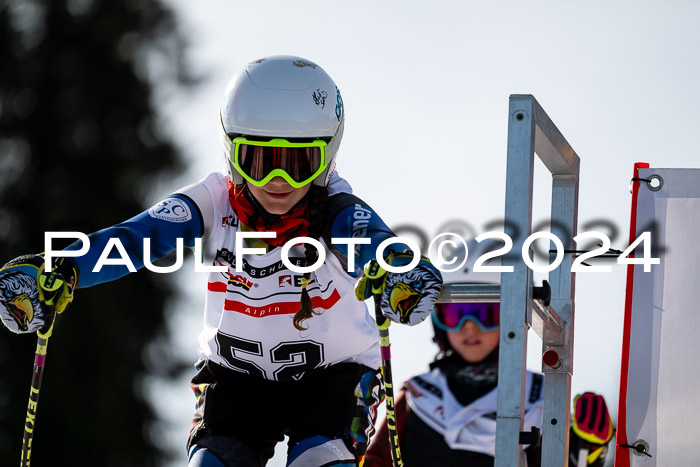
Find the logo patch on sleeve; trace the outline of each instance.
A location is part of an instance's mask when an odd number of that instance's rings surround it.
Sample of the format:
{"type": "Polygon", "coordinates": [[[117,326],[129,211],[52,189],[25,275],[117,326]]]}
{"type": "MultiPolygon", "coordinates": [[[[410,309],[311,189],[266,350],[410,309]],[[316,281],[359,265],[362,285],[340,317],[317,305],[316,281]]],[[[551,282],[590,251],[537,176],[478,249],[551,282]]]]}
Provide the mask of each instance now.
{"type": "Polygon", "coordinates": [[[155,205],[148,210],[149,215],[154,218],[170,222],[179,223],[186,222],[192,219],[191,211],[187,204],[182,199],[170,197],[164,200],[155,205]]]}

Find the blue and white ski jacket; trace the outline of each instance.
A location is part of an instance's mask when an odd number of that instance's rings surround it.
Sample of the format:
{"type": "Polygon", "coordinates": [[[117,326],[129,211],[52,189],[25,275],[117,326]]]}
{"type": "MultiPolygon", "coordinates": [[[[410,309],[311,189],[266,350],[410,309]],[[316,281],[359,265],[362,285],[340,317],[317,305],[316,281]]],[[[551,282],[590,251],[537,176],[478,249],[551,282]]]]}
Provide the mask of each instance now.
{"type": "MultiPolygon", "coordinates": [[[[378,369],[380,362],[377,329],[364,303],[355,299],[354,286],[363,265],[375,257],[377,244],[394,235],[374,211],[353,195],[348,183],[334,173],[329,184],[329,206],[336,206],[337,215],[330,219],[330,237],[351,238],[363,237],[371,239],[371,244],[355,246],[353,255],[355,271],[346,272],[348,246],[330,245],[327,238],[320,239],[326,251],[326,261],[311,276],[312,281],[307,288],[315,310],[324,312],[304,322],[308,329],[300,332],[292,325],[292,317],[300,307],[301,282],[302,274],[288,269],[281,260],[282,248],[273,248],[265,254],[245,254],[240,271],[236,270],[236,235],[241,232],[241,225],[229,203],[228,174],[212,173],[199,182],[179,190],[135,217],[122,223],[89,235],[90,249],[87,254],[74,258],[80,270],[79,287],[87,287],[119,278],[131,272],[126,265],[104,265],[99,272],[93,270],[110,239],[118,238],[135,269],[143,268],[143,238],[150,238],[150,261],[164,257],[176,248],[177,239],[181,238],[185,247],[193,247],[197,237],[203,241],[203,265],[223,266],[224,272],[209,272],[204,310],[203,327],[198,338],[200,356],[230,369],[272,380],[300,379],[306,371],[341,362],[356,362],[378,369]]],[[[291,262],[300,266],[304,264],[304,246],[294,246],[287,255],[291,262]]],[[[109,258],[120,258],[117,248],[112,247],[109,258]]],[[[399,251],[407,247],[397,243],[393,248],[399,251]]],[[[80,249],[81,241],[67,249],[80,249]]]]}

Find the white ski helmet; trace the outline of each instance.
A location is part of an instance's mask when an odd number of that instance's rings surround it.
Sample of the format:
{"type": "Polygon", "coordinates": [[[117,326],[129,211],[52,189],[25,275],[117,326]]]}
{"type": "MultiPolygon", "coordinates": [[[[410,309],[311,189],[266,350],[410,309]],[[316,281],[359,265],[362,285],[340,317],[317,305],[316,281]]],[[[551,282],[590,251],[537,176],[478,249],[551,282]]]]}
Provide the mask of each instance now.
{"type": "Polygon", "coordinates": [[[244,178],[233,165],[232,139],[241,136],[250,136],[267,140],[275,138],[302,140],[323,139],[326,143],[325,154],[326,169],[313,180],[313,184],[325,186],[335,166],[335,159],[344,129],[344,111],[342,97],[336,84],[322,68],[312,61],[297,56],[271,56],[254,61],[230,81],[226,89],[220,111],[222,141],[233,184],[243,183],[244,178]]]}

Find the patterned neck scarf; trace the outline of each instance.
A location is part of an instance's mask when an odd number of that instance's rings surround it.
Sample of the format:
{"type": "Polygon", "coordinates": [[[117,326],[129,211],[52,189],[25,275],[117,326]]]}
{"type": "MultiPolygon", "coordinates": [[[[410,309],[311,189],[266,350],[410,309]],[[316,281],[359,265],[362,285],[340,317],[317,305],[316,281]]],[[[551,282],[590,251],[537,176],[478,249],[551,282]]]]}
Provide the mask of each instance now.
{"type": "Polygon", "coordinates": [[[229,202],[234,212],[240,221],[254,231],[261,232],[276,232],[277,236],[273,238],[264,239],[265,243],[275,247],[284,245],[290,239],[301,236],[308,236],[309,230],[309,222],[306,215],[308,202],[308,196],[306,196],[286,214],[278,215],[268,213],[252,195],[245,185],[233,185],[229,179],[229,202]]]}
{"type": "Polygon", "coordinates": [[[498,347],[480,362],[471,363],[464,361],[458,353],[453,351],[448,351],[442,357],[431,364],[431,368],[439,368],[447,379],[448,385],[455,398],[464,406],[485,395],[497,386],[498,376],[498,347]]]}

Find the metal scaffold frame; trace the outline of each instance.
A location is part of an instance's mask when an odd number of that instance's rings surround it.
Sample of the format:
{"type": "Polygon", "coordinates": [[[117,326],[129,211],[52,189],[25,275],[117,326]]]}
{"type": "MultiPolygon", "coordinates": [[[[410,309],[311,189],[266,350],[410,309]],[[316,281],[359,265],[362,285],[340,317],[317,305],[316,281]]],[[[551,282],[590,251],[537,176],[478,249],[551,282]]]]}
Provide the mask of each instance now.
{"type": "Polygon", "coordinates": [[[562,263],[548,275],[552,299],[543,294],[533,293],[532,274],[520,255],[525,241],[532,233],[532,213],[534,158],[535,152],[552,174],[551,233],[561,240],[565,251],[575,251],[573,238],[577,233],[579,175],[579,157],[532,95],[510,95],[509,111],[504,232],[513,240],[512,250],[503,257],[502,264],[513,267],[513,272],[502,272],[500,287],[471,284],[446,285],[439,302],[491,301],[501,298],[500,337],[495,467],[517,467],[526,463],[519,444],[529,444],[523,431],[528,327],[532,327],[543,341],[544,398],[544,412],[542,432],[542,466],[549,467],[568,466],[571,383],[573,356],[575,277],[571,270],[574,253],[565,253],[562,263]]]}

